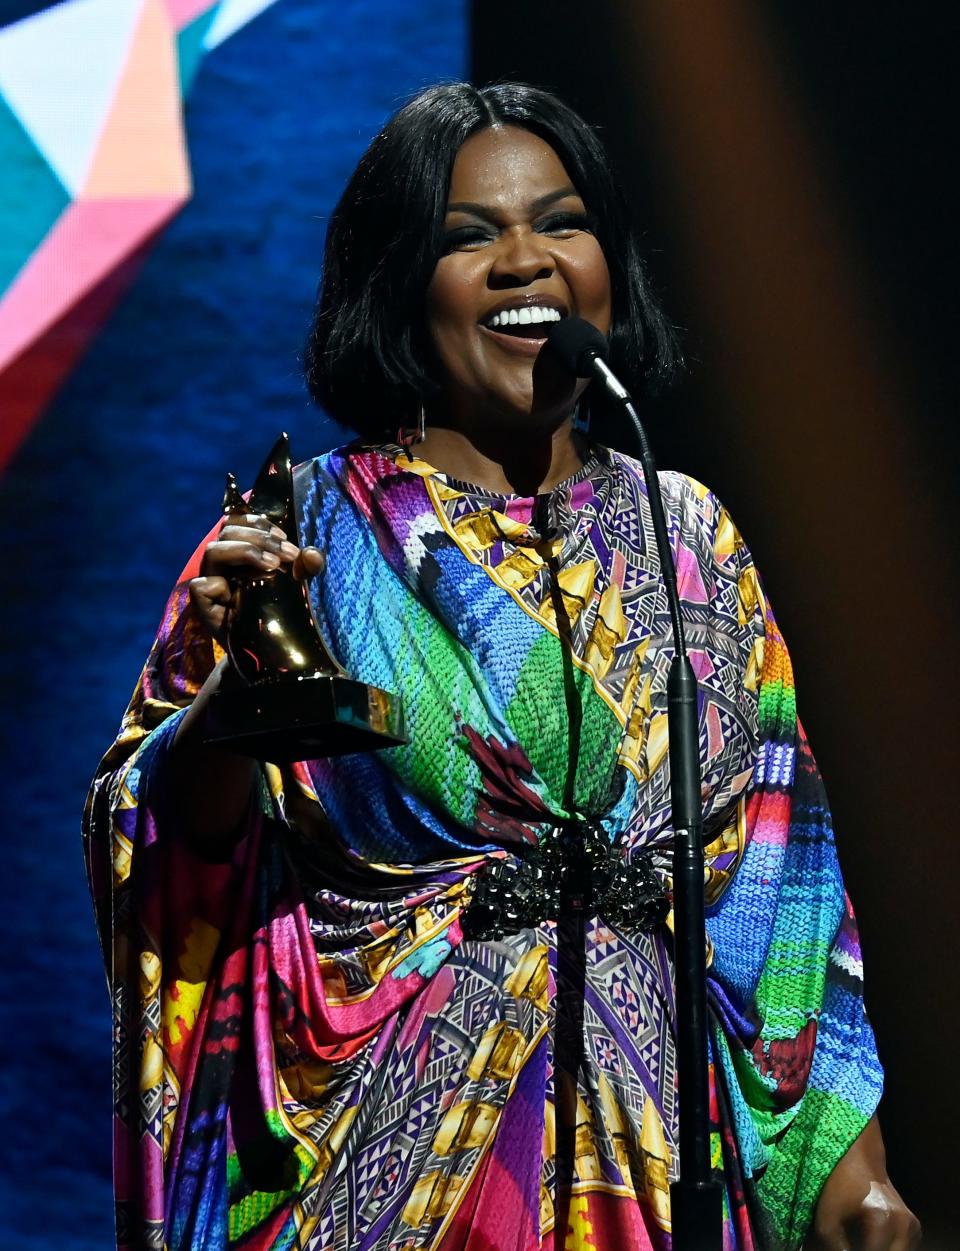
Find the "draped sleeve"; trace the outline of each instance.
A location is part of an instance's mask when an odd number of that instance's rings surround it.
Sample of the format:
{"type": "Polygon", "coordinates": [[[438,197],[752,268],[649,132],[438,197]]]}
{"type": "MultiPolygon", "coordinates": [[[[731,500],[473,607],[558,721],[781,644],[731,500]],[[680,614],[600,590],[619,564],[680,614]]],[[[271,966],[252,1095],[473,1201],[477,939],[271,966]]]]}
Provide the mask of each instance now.
{"type": "Polygon", "coordinates": [[[725,891],[708,911],[707,928],[712,948],[708,984],[712,1010],[716,1090],[728,1131],[724,1152],[729,1163],[736,1154],[757,1231],[773,1246],[799,1247],[811,1223],[814,1206],[827,1177],[872,1116],[881,1095],[883,1076],[864,1003],[861,953],[855,916],[843,882],[825,788],[798,715],[793,671],[788,652],[750,554],[725,510],[717,505],[712,549],[716,566],[734,568],[744,637],[743,687],[756,695],[756,745],[742,806],[744,827],[742,858],[725,891]]]}
{"type": "Polygon", "coordinates": [[[192,607],[188,588],[214,531],[198,547],[168,599],[159,630],[122,723],[94,778],[83,817],[84,853],[112,999],[116,1224],[118,1251],[290,1246],[317,1222],[303,1213],[305,1199],[317,1206],[330,1167],[396,1028],[398,1010],[426,985],[443,956],[460,938],[457,901],[474,856],[439,866],[434,881],[412,883],[388,866],[362,865],[363,886],[355,887],[360,866],[343,857],[335,870],[355,886],[354,908],[347,915],[330,896],[308,910],[293,847],[315,842],[319,856],[329,855],[323,814],[305,766],[259,765],[248,814],[230,847],[221,854],[183,839],[165,805],[165,764],[181,718],[222,654],[192,607]],[[319,953],[313,913],[325,906],[337,915],[325,933],[336,935],[329,957],[319,953]]]}

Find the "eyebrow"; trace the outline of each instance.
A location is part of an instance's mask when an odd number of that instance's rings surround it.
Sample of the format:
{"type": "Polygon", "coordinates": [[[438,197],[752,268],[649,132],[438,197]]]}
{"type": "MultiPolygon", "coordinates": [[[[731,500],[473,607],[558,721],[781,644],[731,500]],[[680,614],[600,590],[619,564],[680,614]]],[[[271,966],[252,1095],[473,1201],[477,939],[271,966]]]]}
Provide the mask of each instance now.
{"type": "MultiPolygon", "coordinates": [[[[528,207],[528,211],[534,215],[555,202],[571,197],[581,198],[579,193],[571,184],[548,193],[532,201],[528,207]]],[[[489,221],[496,220],[497,210],[483,204],[475,202],[452,202],[447,205],[446,213],[459,212],[479,217],[489,221]]]]}

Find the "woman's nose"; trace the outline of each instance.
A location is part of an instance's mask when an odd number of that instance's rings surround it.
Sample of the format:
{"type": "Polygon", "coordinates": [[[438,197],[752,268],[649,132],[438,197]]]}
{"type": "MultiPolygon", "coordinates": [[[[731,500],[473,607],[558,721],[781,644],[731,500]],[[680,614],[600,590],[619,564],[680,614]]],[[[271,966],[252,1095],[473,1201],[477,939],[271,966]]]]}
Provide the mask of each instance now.
{"type": "Polygon", "coordinates": [[[490,286],[525,285],[540,278],[549,277],[553,272],[555,264],[546,239],[535,231],[523,230],[516,233],[509,232],[502,238],[498,252],[490,272],[490,286]]]}

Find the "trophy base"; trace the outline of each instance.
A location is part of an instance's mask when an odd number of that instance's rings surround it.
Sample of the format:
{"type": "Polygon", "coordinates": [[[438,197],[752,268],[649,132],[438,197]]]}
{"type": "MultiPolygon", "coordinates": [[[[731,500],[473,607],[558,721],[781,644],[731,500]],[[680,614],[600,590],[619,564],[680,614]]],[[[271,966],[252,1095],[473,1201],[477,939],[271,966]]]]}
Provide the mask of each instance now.
{"type": "Polygon", "coordinates": [[[289,677],[217,691],[211,698],[207,707],[204,743],[242,755],[279,764],[374,750],[406,743],[399,702],[386,692],[336,673],[321,673],[302,677],[289,677]]]}

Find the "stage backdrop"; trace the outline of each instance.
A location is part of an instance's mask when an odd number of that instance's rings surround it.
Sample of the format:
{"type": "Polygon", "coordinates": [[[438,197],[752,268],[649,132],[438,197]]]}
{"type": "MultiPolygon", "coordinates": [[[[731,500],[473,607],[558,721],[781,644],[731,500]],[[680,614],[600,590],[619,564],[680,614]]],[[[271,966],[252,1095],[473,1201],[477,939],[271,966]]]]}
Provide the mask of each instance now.
{"type": "Polygon", "coordinates": [[[0,682],[4,708],[0,757],[5,803],[0,919],[3,931],[0,1246],[102,1251],[111,1244],[109,1007],[79,850],[79,816],[90,775],[116,728],[171,586],[194,544],[217,517],[227,468],[247,483],[280,429],[287,429],[301,459],[334,444],[340,433],[306,400],[299,358],[318,279],[326,218],[357,157],[386,118],[413,90],[467,70],[467,15],[461,0],[221,0],[71,0],[55,5],[0,2],[0,435],[0,525],[11,551],[0,609],[0,682]]]}

